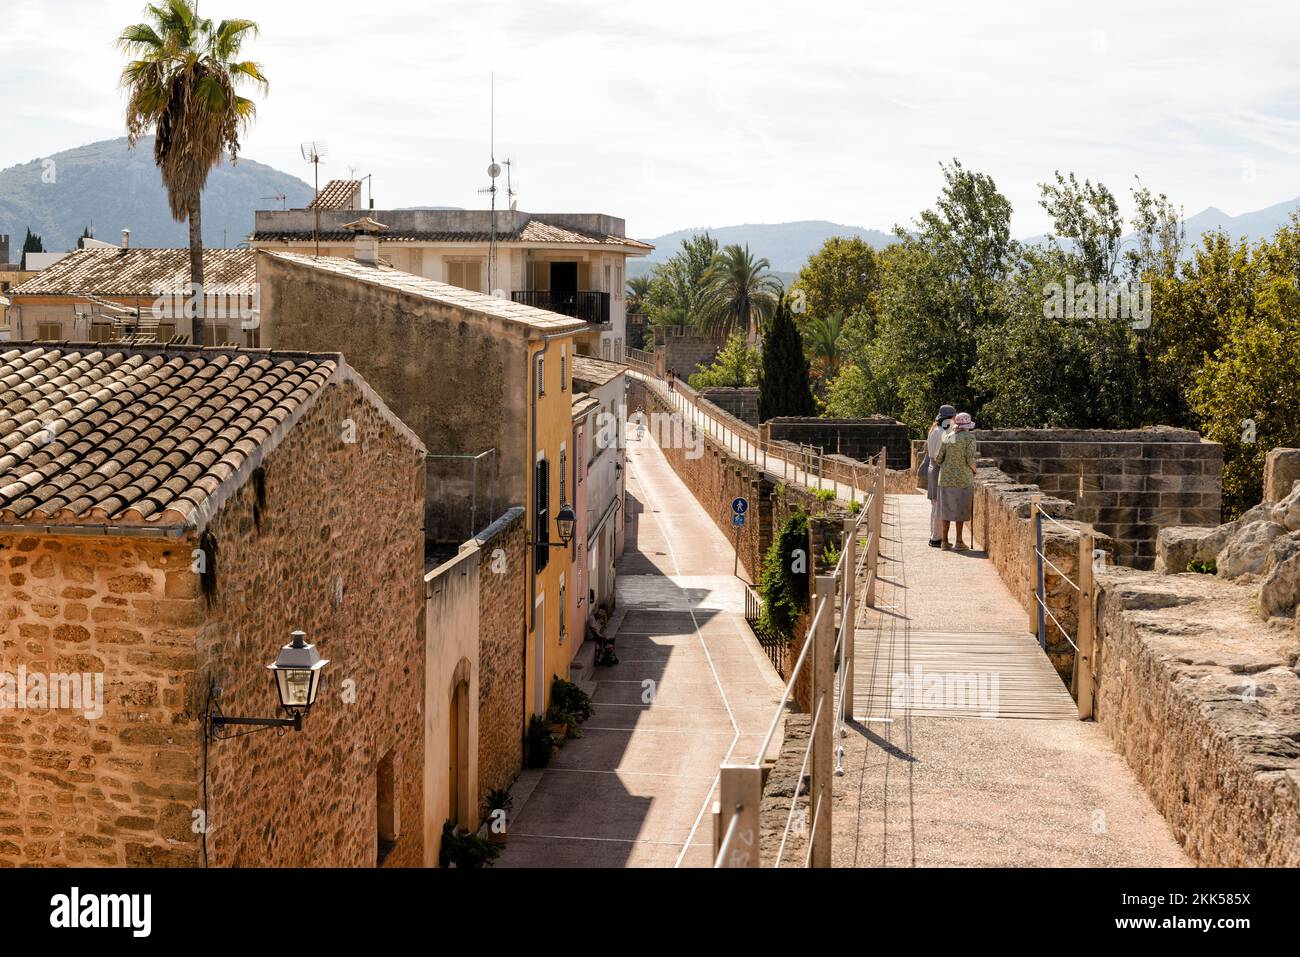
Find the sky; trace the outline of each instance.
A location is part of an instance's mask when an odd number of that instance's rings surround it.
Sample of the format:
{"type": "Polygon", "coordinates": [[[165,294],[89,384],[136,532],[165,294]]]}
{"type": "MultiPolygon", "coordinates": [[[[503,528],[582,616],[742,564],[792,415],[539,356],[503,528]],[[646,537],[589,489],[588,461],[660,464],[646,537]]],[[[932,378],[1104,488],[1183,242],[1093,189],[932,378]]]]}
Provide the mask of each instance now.
{"type": "MultiPolygon", "coordinates": [[[[532,212],[599,211],[626,218],[629,235],[651,237],[680,228],[815,219],[889,231],[933,204],[941,183],[939,162],[953,158],[992,176],[1015,207],[1014,232],[1021,237],[1049,231],[1036,186],[1058,169],[1103,182],[1126,199],[1135,175],[1192,214],[1210,205],[1235,215],[1300,196],[1300,4],[1289,2],[949,2],[664,0],[648,3],[572,0],[475,0],[471,3],[199,0],[204,17],[252,16],[263,30],[245,52],[263,64],[270,86],[242,155],[311,180],[298,146],[309,139],[328,143],[321,178],[371,174],[378,208],[415,205],[486,206],[491,76],[495,73],[495,154],[512,160],[519,207],[532,212]]],[[[144,12],[140,0],[6,0],[0,32],[0,169],[125,132],[115,36],[144,12]]]]}

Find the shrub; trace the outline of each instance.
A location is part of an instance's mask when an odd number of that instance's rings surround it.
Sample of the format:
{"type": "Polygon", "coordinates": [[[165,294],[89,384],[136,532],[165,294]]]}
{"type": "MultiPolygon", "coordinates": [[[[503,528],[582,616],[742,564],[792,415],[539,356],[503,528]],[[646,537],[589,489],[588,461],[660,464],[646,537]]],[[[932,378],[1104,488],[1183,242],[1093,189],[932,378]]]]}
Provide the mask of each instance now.
{"type": "Polygon", "coordinates": [[[546,766],[550,759],[553,750],[559,743],[556,739],[545,719],[539,715],[533,715],[529,721],[527,736],[527,762],[529,767],[538,768],[546,766]]]}
{"type": "Polygon", "coordinates": [[[461,828],[456,827],[451,820],[444,822],[439,858],[440,867],[446,868],[454,865],[457,869],[466,868],[476,869],[492,865],[501,852],[500,847],[461,828]]]}
{"type": "Polygon", "coordinates": [[[777,637],[788,641],[792,638],[796,619],[808,607],[808,520],[805,514],[797,513],[786,520],[764,557],[759,589],[764,604],[760,627],[777,637]]]}

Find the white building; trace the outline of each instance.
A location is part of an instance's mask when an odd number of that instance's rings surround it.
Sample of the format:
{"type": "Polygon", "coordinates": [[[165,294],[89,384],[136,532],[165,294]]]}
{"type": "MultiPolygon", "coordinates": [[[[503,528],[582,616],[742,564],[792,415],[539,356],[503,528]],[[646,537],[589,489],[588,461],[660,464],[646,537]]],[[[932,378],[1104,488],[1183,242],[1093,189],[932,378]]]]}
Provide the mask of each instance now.
{"type": "MultiPolygon", "coordinates": [[[[625,236],[625,221],[608,215],[579,213],[541,214],[510,210],[368,210],[365,215],[385,227],[379,237],[379,256],[396,269],[586,320],[589,330],[578,337],[578,347],[588,354],[621,361],[626,340],[625,284],[627,258],[648,255],[654,247],[625,236]]],[[[358,218],[361,181],[335,180],[324,186],[310,208],[257,211],[251,245],[258,249],[348,257],[354,255],[354,233],[344,227],[358,218]]]]}
{"type": "Polygon", "coordinates": [[[615,588],[615,563],[624,550],[624,524],[623,507],[626,476],[625,448],[618,430],[611,432],[611,423],[624,423],[626,412],[626,366],[592,357],[575,356],[572,365],[572,378],[574,391],[585,393],[599,404],[600,427],[591,431],[588,442],[585,496],[588,564],[587,581],[589,590],[595,592],[597,602],[613,603],[615,588]]]}

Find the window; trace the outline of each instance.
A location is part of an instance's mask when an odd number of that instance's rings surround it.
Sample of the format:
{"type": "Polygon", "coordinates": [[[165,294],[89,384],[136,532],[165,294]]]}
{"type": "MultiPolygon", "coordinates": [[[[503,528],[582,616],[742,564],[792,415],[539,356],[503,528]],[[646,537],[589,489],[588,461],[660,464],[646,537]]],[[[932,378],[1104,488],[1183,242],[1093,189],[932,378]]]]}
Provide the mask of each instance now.
{"type": "Polygon", "coordinates": [[[601,346],[602,348],[602,357],[606,360],[610,360],[611,356],[611,341],[607,338],[602,340],[601,346]]]}
{"type": "Polygon", "coordinates": [[[57,322],[39,322],[37,325],[37,340],[58,340],[61,336],[61,324],[57,322]]]}
{"type": "Polygon", "coordinates": [[[612,269],[610,265],[606,264],[604,267],[604,274],[605,292],[613,292],[612,283],[612,269]]]}
{"type": "Polygon", "coordinates": [[[549,498],[550,486],[549,463],[544,457],[536,461],[535,472],[534,505],[535,509],[534,524],[534,541],[535,545],[534,566],[534,573],[538,574],[546,568],[549,562],[549,498]]]}
{"type": "Polygon", "coordinates": [[[91,325],[90,337],[92,342],[108,342],[113,340],[114,336],[113,327],[111,323],[103,322],[96,322],[91,325]]]}
{"type": "Polygon", "coordinates": [[[561,391],[567,391],[568,374],[567,351],[567,346],[562,346],[560,360],[560,387],[561,391]]]}
{"type": "Polygon", "coordinates": [[[559,459],[559,499],[562,504],[567,502],[567,452],[566,445],[562,443],[560,448],[559,459]]]}
{"type": "Polygon", "coordinates": [[[536,393],[539,397],[545,395],[544,378],[545,380],[545,356],[538,354],[536,362],[536,393]]]}
{"type": "Polygon", "coordinates": [[[614,356],[617,361],[623,361],[625,357],[624,358],[623,340],[620,338],[616,338],[614,342],[614,356]]]}
{"type": "Polygon", "coordinates": [[[376,775],[376,845],[377,849],[376,862],[380,866],[395,846],[398,834],[398,812],[394,753],[391,749],[378,763],[376,775]]]}
{"type": "Polygon", "coordinates": [[[447,283],[469,290],[479,292],[483,292],[482,273],[482,261],[474,260],[472,261],[452,261],[447,263],[447,283]]]}
{"type": "Polygon", "coordinates": [[[224,324],[209,324],[205,326],[205,332],[207,340],[206,345],[217,346],[222,345],[230,341],[229,326],[224,324]]]}
{"type": "Polygon", "coordinates": [[[174,321],[172,322],[160,322],[158,326],[157,338],[159,342],[168,342],[176,336],[176,325],[174,321]]]}
{"type": "Polygon", "coordinates": [[[566,594],[565,577],[562,572],[559,581],[559,588],[558,592],[560,612],[559,617],[559,637],[560,643],[564,643],[567,633],[567,614],[568,610],[565,598],[566,594]]]}
{"type": "Polygon", "coordinates": [[[616,283],[614,292],[615,298],[621,300],[625,297],[624,278],[624,266],[621,264],[616,267],[616,283]]]}

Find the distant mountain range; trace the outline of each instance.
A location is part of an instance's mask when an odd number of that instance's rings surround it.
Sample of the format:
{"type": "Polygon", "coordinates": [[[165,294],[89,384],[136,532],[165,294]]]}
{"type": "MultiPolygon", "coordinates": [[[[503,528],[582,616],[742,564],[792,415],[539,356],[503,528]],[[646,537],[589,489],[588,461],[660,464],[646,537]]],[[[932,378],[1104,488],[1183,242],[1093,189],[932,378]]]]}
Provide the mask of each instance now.
{"type": "MultiPolygon", "coordinates": [[[[134,150],[128,149],[125,136],[64,151],[0,171],[0,232],[11,235],[11,256],[17,261],[27,228],[41,236],[47,252],[72,249],[88,225],[97,239],[119,244],[122,228],[130,228],[132,246],[177,247],[188,244],[188,225],[172,220],[158,170],[153,161],[153,138],[143,138],[134,150]]],[[[315,194],[312,187],[300,179],[242,156],[235,166],[223,162],[211,172],[202,199],[202,223],[204,244],[215,247],[239,245],[253,229],[254,209],[280,208],[282,200],[289,208],[305,206],[315,194]]]]}
{"type": "MultiPolygon", "coordinates": [[[[66,150],[0,171],[0,233],[10,233],[12,254],[16,260],[27,228],[42,236],[47,251],[72,249],[88,225],[98,239],[118,243],[122,228],[129,228],[134,246],[184,246],[188,240],[187,225],[172,220],[152,153],[153,138],[144,138],[135,150],[128,150],[125,137],[66,150]]],[[[651,256],[629,262],[629,276],[643,275],[677,251],[682,240],[706,231],[722,244],[747,244],[755,255],[767,258],[774,273],[788,282],[828,237],[856,235],[878,250],[895,240],[891,232],[818,220],[770,224],[750,224],[682,229],[645,240],[657,247],[651,256]]],[[[254,210],[305,206],[314,195],[311,185],[299,178],[243,157],[235,167],[224,163],[212,171],[203,196],[203,236],[207,246],[237,246],[253,230],[254,210]]],[[[1255,241],[1273,234],[1300,205],[1298,198],[1233,217],[1211,206],[1185,220],[1190,245],[1205,231],[1222,228],[1232,236],[1255,241]]],[[[410,208],[447,209],[456,207],[423,206],[410,208]]],[[[1045,237],[1035,236],[1024,242],[1042,242],[1045,237]]],[[[577,199],[571,206],[580,210],[584,204],[577,199]]]]}

